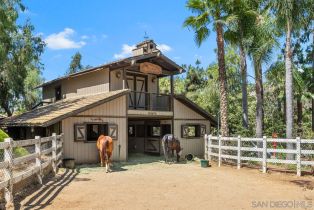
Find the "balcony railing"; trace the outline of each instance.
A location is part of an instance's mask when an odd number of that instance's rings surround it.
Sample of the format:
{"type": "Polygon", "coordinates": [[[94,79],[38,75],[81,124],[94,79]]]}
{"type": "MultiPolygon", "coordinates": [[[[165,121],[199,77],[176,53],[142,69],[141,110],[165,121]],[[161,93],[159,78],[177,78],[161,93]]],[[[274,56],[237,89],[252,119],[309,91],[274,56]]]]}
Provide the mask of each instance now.
{"type": "Polygon", "coordinates": [[[129,94],[129,109],[143,110],[156,111],[171,111],[172,102],[171,97],[171,95],[154,93],[142,92],[131,91],[129,94]]]}

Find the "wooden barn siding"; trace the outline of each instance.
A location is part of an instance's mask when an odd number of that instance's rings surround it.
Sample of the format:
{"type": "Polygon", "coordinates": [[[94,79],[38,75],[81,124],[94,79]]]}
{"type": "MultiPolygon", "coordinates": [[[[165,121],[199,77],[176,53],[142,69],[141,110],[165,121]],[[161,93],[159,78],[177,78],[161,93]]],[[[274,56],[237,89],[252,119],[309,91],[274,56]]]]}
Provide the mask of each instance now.
{"type": "Polygon", "coordinates": [[[149,74],[148,76],[147,83],[148,84],[147,87],[148,88],[147,92],[152,93],[157,93],[157,89],[158,81],[156,76],[154,75],[149,74]],[[156,78],[154,83],[153,84],[152,80],[154,76],[156,78]]]}
{"type": "Polygon", "coordinates": [[[55,93],[55,87],[61,85],[61,90],[63,98],[67,98],[86,95],[94,94],[109,91],[109,70],[107,69],[103,69],[105,70],[101,70],[71,78],[70,79],[66,79],[56,83],[47,86],[43,88],[43,99],[46,100],[54,101],[55,93]]]}
{"type": "Polygon", "coordinates": [[[182,148],[183,146],[182,156],[184,156],[189,153],[199,156],[201,158],[203,158],[204,154],[204,141],[203,137],[197,138],[182,138],[181,135],[181,126],[185,124],[202,124],[206,125],[206,133],[210,133],[210,122],[206,119],[191,109],[175,99],[174,100],[174,134],[181,140],[182,148]]]}
{"type": "Polygon", "coordinates": [[[119,160],[119,149],[118,145],[121,144],[120,155],[120,160],[127,160],[127,140],[126,131],[127,127],[126,108],[126,96],[122,96],[112,101],[80,113],[76,116],[65,119],[62,123],[64,134],[64,156],[68,158],[75,158],[77,163],[96,163],[99,159],[99,155],[96,146],[96,142],[74,142],[74,124],[78,123],[91,122],[104,122],[113,123],[118,125],[118,139],[114,141],[113,161],[119,160]]]}
{"type": "Polygon", "coordinates": [[[123,89],[123,71],[120,69],[116,70],[110,71],[110,90],[112,91],[117,90],[119,90],[123,89]],[[117,78],[116,76],[117,72],[120,72],[121,75],[120,78],[117,78]]]}

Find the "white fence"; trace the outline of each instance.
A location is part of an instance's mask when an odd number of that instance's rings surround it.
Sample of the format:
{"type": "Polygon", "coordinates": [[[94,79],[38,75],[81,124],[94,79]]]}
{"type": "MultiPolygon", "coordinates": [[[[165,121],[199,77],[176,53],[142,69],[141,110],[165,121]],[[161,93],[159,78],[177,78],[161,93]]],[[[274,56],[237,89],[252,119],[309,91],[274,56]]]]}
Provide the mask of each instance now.
{"type": "Polygon", "coordinates": [[[205,135],[205,158],[209,160],[213,157],[217,157],[218,161],[218,165],[220,168],[223,159],[231,159],[236,161],[238,170],[241,168],[241,162],[247,161],[251,161],[260,162],[262,165],[262,170],[265,174],[267,170],[267,163],[295,164],[296,166],[297,175],[301,177],[301,166],[314,166],[314,139],[301,139],[298,137],[294,139],[267,138],[265,135],[263,138],[242,138],[241,136],[235,137],[225,137],[217,136],[205,135]],[[275,142],[283,144],[289,143],[293,143],[295,149],[273,148],[270,144],[275,142]],[[296,157],[290,160],[277,158],[277,157],[273,155],[274,153],[283,154],[292,154],[296,157]]]}
{"type": "Polygon", "coordinates": [[[57,169],[62,160],[62,152],[63,134],[57,136],[54,132],[51,137],[42,137],[36,136],[35,139],[24,140],[14,141],[10,138],[5,139],[5,141],[0,143],[0,151],[2,151],[4,155],[4,160],[0,164],[0,168],[4,174],[4,180],[0,182],[0,190],[4,190],[4,196],[7,206],[13,205],[13,185],[21,181],[26,179],[31,176],[36,174],[39,183],[42,184],[43,172],[48,166],[52,166],[53,172],[57,174],[57,169]],[[13,149],[19,147],[29,147],[31,146],[35,146],[35,152],[30,154],[25,155],[21,157],[14,158],[13,149]],[[15,175],[12,168],[20,164],[35,160],[34,166],[28,167],[26,169],[15,175]],[[47,147],[42,149],[43,145],[50,145],[47,147]]]}

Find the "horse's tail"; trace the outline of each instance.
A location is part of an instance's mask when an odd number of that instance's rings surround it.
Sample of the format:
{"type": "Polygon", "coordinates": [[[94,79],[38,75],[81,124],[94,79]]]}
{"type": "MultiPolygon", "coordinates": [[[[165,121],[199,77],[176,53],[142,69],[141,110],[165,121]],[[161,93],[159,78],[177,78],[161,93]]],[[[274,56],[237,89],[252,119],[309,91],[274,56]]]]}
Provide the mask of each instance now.
{"type": "Polygon", "coordinates": [[[107,138],[105,136],[105,140],[103,141],[102,150],[103,157],[107,157],[107,149],[109,142],[107,138]]]}

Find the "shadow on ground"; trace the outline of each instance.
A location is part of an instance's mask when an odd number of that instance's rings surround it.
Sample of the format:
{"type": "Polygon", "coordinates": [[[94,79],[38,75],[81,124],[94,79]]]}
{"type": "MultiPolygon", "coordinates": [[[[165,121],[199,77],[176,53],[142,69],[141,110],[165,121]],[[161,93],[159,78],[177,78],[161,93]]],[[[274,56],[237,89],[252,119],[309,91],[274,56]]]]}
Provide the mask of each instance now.
{"type": "Polygon", "coordinates": [[[23,205],[23,209],[42,209],[51,204],[51,203],[62,190],[67,185],[74,180],[78,173],[74,170],[65,169],[64,173],[55,177],[51,177],[47,178],[41,187],[39,185],[36,187],[28,188],[27,192],[24,192],[25,196],[21,195],[15,198],[14,203],[15,203],[14,208],[15,209],[21,209],[21,201],[28,195],[33,194],[31,198],[25,203],[23,205]]]}
{"type": "MultiPolygon", "coordinates": [[[[150,165],[152,166],[156,164],[165,164],[164,158],[163,156],[155,155],[150,155],[139,153],[131,153],[133,154],[129,154],[128,161],[114,162],[113,161],[112,172],[119,172],[136,169],[150,165]]],[[[88,173],[94,171],[105,171],[105,167],[100,167],[100,164],[83,164],[77,166],[77,172],[80,173],[88,173]]],[[[180,162],[178,163],[173,161],[167,164],[185,164],[188,162],[185,160],[180,160],[180,162]]],[[[175,160],[175,158],[172,159],[175,160]]]]}

